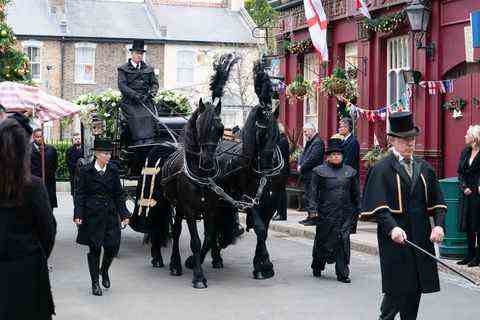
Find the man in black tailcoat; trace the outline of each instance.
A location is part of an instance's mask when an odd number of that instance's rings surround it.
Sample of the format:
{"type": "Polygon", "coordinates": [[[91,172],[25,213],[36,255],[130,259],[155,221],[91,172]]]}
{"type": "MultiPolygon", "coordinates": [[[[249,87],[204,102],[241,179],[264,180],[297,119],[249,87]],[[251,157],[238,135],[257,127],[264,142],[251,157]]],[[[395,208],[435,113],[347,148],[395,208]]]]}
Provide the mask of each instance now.
{"type": "Polygon", "coordinates": [[[131,142],[136,146],[151,144],[154,140],[156,133],[154,119],[151,112],[155,113],[155,108],[153,98],[158,93],[159,85],[156,76],[152,67],[146,64],[143,60],[144,53],[146,52],[143,40],[134,40],[131,50],[132,55],[128,62],[118,68],[118,87],[122,94],[121,107],[124,116],[128,124],[131,142]]]}
{"type": "Polygon", "coordinates": [[[392,148],[391,154],[377,163],[369,172],[364,189],[362,214],[374,214],[378,222],[377,235],[378,239],[382,281],[383,300],[381,306],[380,320],[393,320],[398,312],[402,319],[411,320],[417,318],[421,294],[440,291],[436,261],[407,245],[404,240],[408,240],[435,255],[434,243],[442,242],[444,235],[443,229],[446,207],[435,172],[427,162],[414,156],[415,137],[419,134],[419,129],[413,125],[413,114],[409,112],[391,113],[389,138],[392,148]],[[430,217],[434,218],[435,227],[431,228],[430,217]]]}
{"type": "Polygon", "coordinates": [[[105,288],[109,288],[111,284],[108,272],[114,258],[119,250],[121,238],[121,222],[124,226],[129,223],[129,213],[125,204],[125,195],[122,188],[117,167],[109,162],[113,148],[111,141],[97,138],[94,142],[95,160],[81,168],[74,201],[75,205],[74,212],[74,222],[78,227],[77,244],[89,246],[88,263],[92,284],[92,294],[98,296],[103,295],[99,283],[99,275],[102,275],[102,284],[105,288]],[[100,266],[100,259],[102,246],[105,252],[100,266]]]}
{"type": "Polygon", "coordinates": [[[42,143],[44,148],[45,177],[44,182],[49,196],[50,204],[53,209],[58,207],[56,192],[56,173],[58,166],[58,156],[57,151],[54,146],[46,144],[44,142],[42,129],[37,129],[33,131],[33,139],[31,155],[31,171],[32,175],[42,178],[43,177],[42,170],[42,159],[41,155],[42,143]]]}
{"type": "Polygon", "coordinates": [[[81,142],[81,135],[77,133],[73,135],[72,139],[73,145],[67,149],[66,154],[66,160],[69,173],[70,182],[71,190],[71,195],[74,196],[75,186],[75,173],[77,165],[79,159],[84,157],[84,150],[83,146],[81,142]]]}
{"type": "Polygon", "coordinates": [[[348,165],[355,169],[359,173],[360,161],[360,148],[359,143],[357,139],[353,134],[353,126],[352,122],[350,118],[342,118],[339,123],[339,127],[338,131],[343,137],[343,148],[344,164],[348,165]]]}
{"type": "MultiPolygon", "coordinates": [[[[324,159],[324,143],[318,134],[315,126],[310,123],[306,123],[303,128],[305,137],[307,140],[304,150],[299,159],[298,165],[298,169],[303,178],[304,184],[304,202],[306,205],[306,212],[315,212],[314,208],[310,208],[309,206],[311,195],[311,188],[310,186],[312,174],[312,170],[323,163],[324,159]]],[[[309,216],[305,219],[299,222],[303,224],[308,223],[312,217],[309,216]]]]}

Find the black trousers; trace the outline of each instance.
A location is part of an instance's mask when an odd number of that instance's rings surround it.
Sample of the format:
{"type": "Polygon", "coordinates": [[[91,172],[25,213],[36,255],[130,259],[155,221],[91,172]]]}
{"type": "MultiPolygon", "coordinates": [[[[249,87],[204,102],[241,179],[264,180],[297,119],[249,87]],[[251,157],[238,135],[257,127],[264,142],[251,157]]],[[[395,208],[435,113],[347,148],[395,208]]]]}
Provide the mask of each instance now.
{"type": "Polygon", "coordinates": [[[467,239],[468,251],[467,256],[472,258],[476,256],[480,259],[480,233],[468,229],[467,234],[467,239]],[[478,245],[477,247],[477,243],[478,241],[478,245]]]}
{"type": "Polygon", "coordinates": [[[381,312],[379,320],[394,320],[396,315],[400,312],[400,320],[413,320],[417,319],[417,317],[420,301],[421,295],[421,291],[416,291],[418,292],[414,292],[399,296],[395,295],[384,294],[380,310],[381,312]]]}
{"type": "Polygon", "coordinates": [[[287,178],[285,177],[282,181],[277,184],[278,185],[273,186],[272,191],[273,204],[275,207],[276,214],[282,218],[283,219],[287,219],[287,197],[286,188],[287,178]]]}

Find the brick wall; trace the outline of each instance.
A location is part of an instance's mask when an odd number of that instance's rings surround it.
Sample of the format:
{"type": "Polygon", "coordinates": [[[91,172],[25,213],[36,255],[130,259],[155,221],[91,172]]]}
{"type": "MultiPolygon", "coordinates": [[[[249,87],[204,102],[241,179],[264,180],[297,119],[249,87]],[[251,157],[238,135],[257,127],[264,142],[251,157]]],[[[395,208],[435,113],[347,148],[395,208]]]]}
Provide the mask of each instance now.
{"type": "MultiPolygon", "coordinates": [[[[64,86],[64,97],[69,100],[73,100],[82,94],[92,92],[100,92],[110,88],[117,89],[117,67],[127,61],[127,51],[126,49],[127,43],[96,43],[95,56],[95,84],[79,84],[75,82],[75,42],[68,42],[65,46],[64,86]]],[[[160,44],[147,44],[147,63],[159,71],[158,79],[161,87],[162,86],[163,72],[164,46],[160,44]]]]}

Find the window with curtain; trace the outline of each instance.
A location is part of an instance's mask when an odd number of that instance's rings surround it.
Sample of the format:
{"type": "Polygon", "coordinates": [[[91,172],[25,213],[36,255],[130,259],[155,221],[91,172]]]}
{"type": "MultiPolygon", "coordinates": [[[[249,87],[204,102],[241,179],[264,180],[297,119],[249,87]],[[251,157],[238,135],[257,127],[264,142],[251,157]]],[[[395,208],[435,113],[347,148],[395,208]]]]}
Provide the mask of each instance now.
{"type": "Polygon", "coordinates": [[[405,95],[406,89],[406,84],[403,78],[402,70],[410,70],[410,55],[409,36],[401,36],[399,37],[392,38],[387,41],[387,104],[390,105],[399,101],[405,95]]]}
{"type": "MultiPolygon", "coordinates": [[[[311,96],[304,97],[304,124],[309,123],[313,124],[316,128],[318,121],[317,106],[318,94],[318,90],[314,88],[314,91],[311,96]]],[[[320,65],[319,58],[317,53],[311,53],[304,56],[304,70],[303,75],[305,80],[308,80],[312,82],[319,77],[320,69],[320,65]]]]}
{"type": "Polygon", "coordinates": [[[194,75],[195,55],[195,51],[187,51],[183,50],[177,52],[177,83],[184,84],[189,84],[194,82],[194,75]]]}
{"type": "Polygon", "coordinates": [[[89,43],[77,43],[75,46],[75,82],[78,83],[91,84],[95,83],[95,55],[96,45],[89,43]]]}
{"type": "Polygon", "coordinates": [[[38,41],[26,41],[22,43],[24,53],[28,56],[29,62],[29,67],[32,78],[32,80],[37,81],[41,80],[41,48],[42,44],[38,41]]]}

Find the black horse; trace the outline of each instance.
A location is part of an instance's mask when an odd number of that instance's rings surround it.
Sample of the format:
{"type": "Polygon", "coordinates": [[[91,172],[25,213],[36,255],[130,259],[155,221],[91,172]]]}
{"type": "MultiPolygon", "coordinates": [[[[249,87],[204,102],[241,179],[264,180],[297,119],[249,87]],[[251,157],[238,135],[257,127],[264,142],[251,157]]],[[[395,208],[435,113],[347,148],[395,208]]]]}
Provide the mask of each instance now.
{"type": "MultiPolygon", "coordinates": [[[[190,244],[194,259],[193,286],[197,288],[207,288],[207,282],[200,263],[201,242],[197,228],[197,219],[209,220],[217,205],[218,197],[210,188],[211,179],[215,179],[220,171],[215,155],[216,149],[223,134],[223,125],[220,118],[221,108],[220,99],[223,95],[223,90],[231,68],[237,59],[231,54],[221,56],[214,66],[215,72],[211,82],[212,98],[214,102],[210,103],[199,102],[199,106],[189,119],[185,128],[183,138],[184,146],[180,148],[163,161],[162,155],[165,151],[155,147],[149,154],[145,172],[156,176],[161,167],[161,179],[157,179],[151,186],[148,198],[144,202],[145,206],[150,208],[156,214],[163,214],[154,210],[166,211],[168,204],[175,208],[175,215],[173,227],[173,241],[170,271],[172,275],[182,275],[182,268],[179,247],[179,242],[182,226],[182,220],[186,220],[190,232],[191,240],[190,244]]],[[[157,259],[163,263],[159,250],[157,259]]],[[[163,219],[163,227],[168,219],[163,219]]],[[[141,190],[145,190],[145,186],[142,186],[141,190]]]]}
{"type": "MultiPolygon", "coordinates": [[[[277,145],[280,134],[277,122],[278,113],[272,113],[271,102],[272,87],[271,82],[261,63],[257,63],[254,68],[255,78],[255,90],[259,99],[259,104],[251,110],[242,131],[242,142],[225,141],[218,147],[219,161],[222,173],[215,181],[227,195],[233,197],[236,201],[220,201],[212,220],[205,220],[205,239],[201,253],[202,263],[210,248],[212,252],[212,264],[214,268],[222,268],[223,264],[220,251],[226,242],[221,239],[232,239],[232,234],[227,234],[235,231],[229,222],[224,220],[232,216],[239,207],[245,209],[247,216],[247,230],[253,228],[257,236],[257,244],[253,264],[254,268],[253,275],[255,279],[266,279],[274,276],[274,271],[266,245],[269,224],[274,213],[274,208],[271,195],[272,185],[279,176],[280,171],[284,165],[280,151],[277,145]]],[[[187,261],[187,266],[192,266],[191,257],[187,261]]]]}

